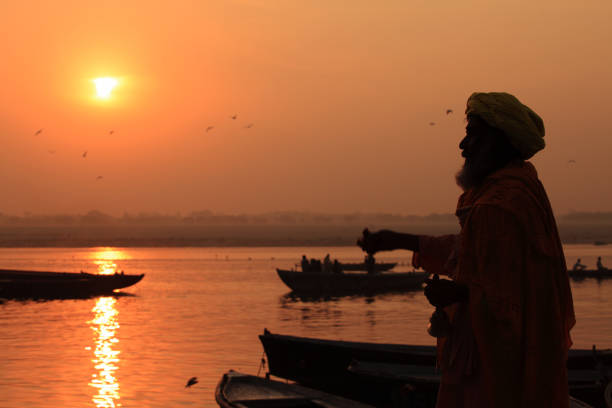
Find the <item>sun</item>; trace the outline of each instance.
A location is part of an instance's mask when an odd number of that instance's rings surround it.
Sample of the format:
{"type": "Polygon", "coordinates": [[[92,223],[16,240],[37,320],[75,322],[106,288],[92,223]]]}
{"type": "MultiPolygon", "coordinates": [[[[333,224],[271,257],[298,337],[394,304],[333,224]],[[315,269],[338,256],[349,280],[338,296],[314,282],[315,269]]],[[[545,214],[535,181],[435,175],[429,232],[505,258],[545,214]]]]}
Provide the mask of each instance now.
{"type": "Polygon", "coordinates": [[[96,89],[96,94],[98,98],[103,99],[110,99],[112,90],[117,86],[119,82],[116,78],[110,77],[101,77],[93,79],[94,84],[96,89]]]}

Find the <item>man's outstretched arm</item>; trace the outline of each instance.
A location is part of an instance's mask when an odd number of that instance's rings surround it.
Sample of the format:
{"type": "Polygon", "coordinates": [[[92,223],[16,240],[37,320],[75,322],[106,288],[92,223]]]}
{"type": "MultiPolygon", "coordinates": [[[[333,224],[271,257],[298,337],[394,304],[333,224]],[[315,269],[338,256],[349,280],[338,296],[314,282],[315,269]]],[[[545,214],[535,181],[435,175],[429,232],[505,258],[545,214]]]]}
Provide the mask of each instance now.
{"type": "Polygon", "coordinates": [[[357,245],[361,247],[366,253],[373,254],[382,251],[390,251],[400,249],[409,250],[415,252],[419,252],[419,236],[406,233],[401,233],[389,230],[382,230],[375,232],[370,232],[368,229],[364,229],[362,237],[357,241],[357,245]]]}

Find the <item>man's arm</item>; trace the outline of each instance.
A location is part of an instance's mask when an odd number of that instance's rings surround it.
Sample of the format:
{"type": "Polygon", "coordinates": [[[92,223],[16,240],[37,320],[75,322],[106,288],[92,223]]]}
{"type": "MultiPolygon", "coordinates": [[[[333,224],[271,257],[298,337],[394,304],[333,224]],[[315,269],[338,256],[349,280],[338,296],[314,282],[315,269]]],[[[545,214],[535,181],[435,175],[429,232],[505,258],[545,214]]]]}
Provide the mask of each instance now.
{"type": "Polygon", "coordinates": [[[377,232],[371,232],[367,229],[364,229],[362,237],[357,241],[357,245],[361,247],[366,253],[373,254],[382,251],[390,251],[400,249],[409,250],[415,252],[419,252],[419,236],[417,235],[406,233],[401,233],[389,230],[381,230],[377,232]]]}

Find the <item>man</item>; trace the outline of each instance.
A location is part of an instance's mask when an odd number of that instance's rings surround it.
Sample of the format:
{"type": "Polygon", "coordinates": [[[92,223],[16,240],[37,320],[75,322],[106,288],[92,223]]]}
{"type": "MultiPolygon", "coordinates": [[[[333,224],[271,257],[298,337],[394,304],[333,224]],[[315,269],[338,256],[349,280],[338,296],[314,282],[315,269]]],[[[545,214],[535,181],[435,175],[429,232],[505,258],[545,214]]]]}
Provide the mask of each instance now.
{"type": "Polygon", "coordinates": [[[581,262],[581,258],[578,258],[572,269],[574,270],[572,271],[582,271],[586,269],[586,265],[582,264],[581,262]]]}
{"type": "Polygon", "coordinates": [[[388,230],[370,233],[366,230],[358,243],[367,253],[405,248],[414,252],[413,263],[432,273],[448,275],[454,280],[430,279],[424,292],[431,304],[446,312],[450,320],[450,330],[434,331],[446,337],[438,337],[438,362],[442,372],[437,407],[569,407],[566,360],[571,341],[569,332],[575,323],[572,298],[564,256],[551,206],[533,165],[526,161],[544,147],[544,126],[539,116],[513,96],[506,93],[473,93],[468,100],[466,135],[459,145],[466,162],[455,178],[464,192],[459,198],[456,212],[461,226],[460,234],[436,237],[399,233],[388,230]]]}
{"type": "Polygon", "coordinates": [[[607,269],[602,263],[601,256],[599,256],[597,260],[596,267],[597,265],[597,270],[601,272],[602,271],[607,271],[607,269]]]}

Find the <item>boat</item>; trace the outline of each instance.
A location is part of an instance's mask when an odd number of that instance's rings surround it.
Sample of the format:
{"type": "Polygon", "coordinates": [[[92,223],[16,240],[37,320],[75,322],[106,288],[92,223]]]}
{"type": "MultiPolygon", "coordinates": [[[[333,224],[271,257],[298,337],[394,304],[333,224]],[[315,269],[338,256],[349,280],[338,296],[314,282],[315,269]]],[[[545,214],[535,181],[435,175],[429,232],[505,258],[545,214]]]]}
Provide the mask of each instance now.
{"type": "Polygon", "coordinates": [[[425,279],[429,275],[425,272],[410,272],[396,273],[392,272],[376,273],[354,272],[356,273],[306,272],[293,270],[277,269],[278,276],[293,292],[301,294],[354,294],[363,293],[396,292],[414,289],[420,289],[425,279]]]}
{"type": "Polygon", "coordinates": [[[84,298],[98,295],[113,294],[115,290],[125,288],[135,284],[143,278],[145,274],[131,275],[120,273],[105,275],[85,273],[54,272],[0,269],[0,298],[15,299],[44,299],[67,298],[84,298]]]}
{"type": "MultiPolygon", "coordinates": [[[[431,399],[432,391],[437,389],[438,382],[434,368],[436,364],[436,350],[434,346],[390,344],[329,340],[274,334],[264,329],[264,334],[259,337],[267,356],[268,370],[271,375],[294,381],[306,386],[379,406],[391,403],[390,398],[398,393],[399,381],[394,382],[382,377],[375,381],[369,376],[355,369],[356,366],[373,368],[366,364],[375,364],[396,375],[412,375],[412,380],[402,382],[402,387],[408,383],[418,391],[415,395],[426,400],[431,399]]],[[[579,398],[589,403],[603,395],[602,382],[595,379],[601,379],[602,366],[608,370],[612,368],[612,350],[580,349],[570,349],[568,359],[568,376],[572,382],[572,391],[579,398]]]]}
{"type": "Polygon", "coordinates": [[[291,384],[246,374],[231,370],[223,375],[215,391],[215,399],[220,408],[355,408],[373,408],[372,406],[325,393],[321,391],[312,389],[295,384],[291,384]]]}
{"type": "MultiPolygon", "coordinates": [[[[355,375],[365,383],[378,384],[383,384],[387,387],[386,394],[399,394],[399,391],[407,389],[414,393],[420,394],[422,399],[428,398],[430,405],[434,406],[440,379],[440,372],[434,366],[424,366],[405,364],[370,362],[365,362],[353,360],[347,369],[351,373],[355,375]]],[[[607,382],[607,376],[598,369],[586,370],[568,370],[568,384],[570,393],[598,406],[602,406],[603,402],[612,388],[612,381],[607,382]]],[[[590,406],[580,400],[573,398],[575,404],[571,406],[590,406]]]]}
{"type": "Polygon", "coordinates": [[[605,269],[601,270],[595,269],[585,269],[581,270],[568,270],[568,274],[570,278],[572,278],[576,280],[588,278],[604,279],[608,278],[612,278],[612,269],[605,269]]]}
{"type": "MultiPolygon", "coordinates": [[[[372,266],[363,262],[359,263],[340,263],[340,268],[344,271],[366,271],[373,267],[372,266]]],[[[389,263],[374,263],[373,266],[374,271],[380,272],[389,270],[395,267],[398,264],[395,262],[391,262],[389,263]]]]}

